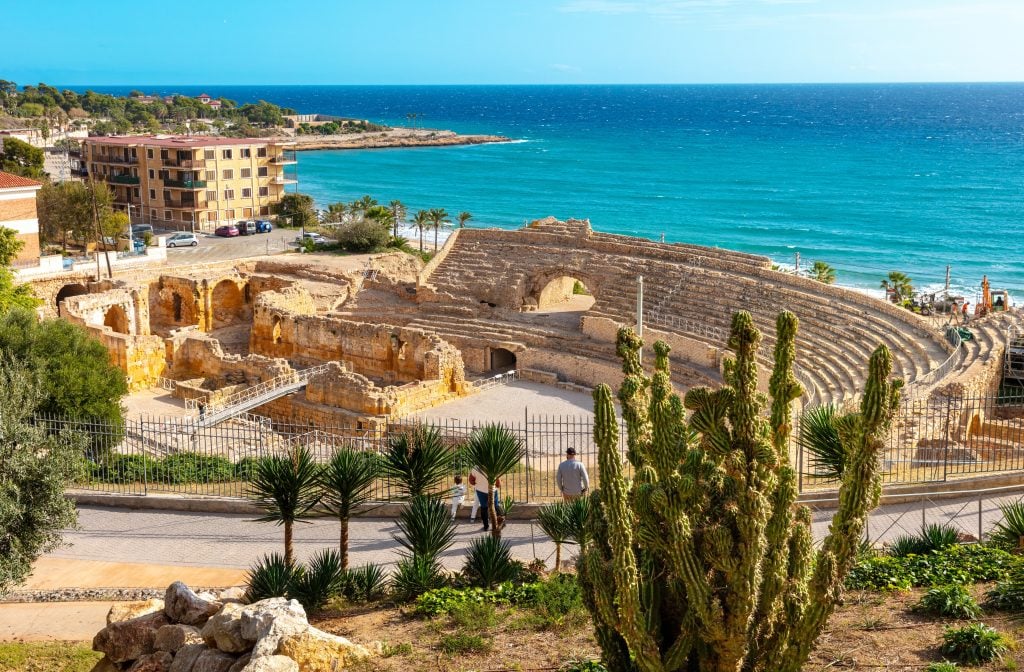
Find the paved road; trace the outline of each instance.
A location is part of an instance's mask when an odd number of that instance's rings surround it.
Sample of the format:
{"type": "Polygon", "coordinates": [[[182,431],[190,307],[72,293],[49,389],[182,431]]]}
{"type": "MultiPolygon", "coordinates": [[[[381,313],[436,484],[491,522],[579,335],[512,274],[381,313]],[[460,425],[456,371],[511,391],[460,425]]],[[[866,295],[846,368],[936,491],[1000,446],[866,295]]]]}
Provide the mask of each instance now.
{"type": "Polygon", "coordinates": [[[276,229],[270,233],[230,238],[223,238],[205,233],[198,233],[199,244],[195,247],[168,248],[168,265],[186,265],[246,258],[298,249],[294,242],[298,231],[291,229],[276,229]]]}

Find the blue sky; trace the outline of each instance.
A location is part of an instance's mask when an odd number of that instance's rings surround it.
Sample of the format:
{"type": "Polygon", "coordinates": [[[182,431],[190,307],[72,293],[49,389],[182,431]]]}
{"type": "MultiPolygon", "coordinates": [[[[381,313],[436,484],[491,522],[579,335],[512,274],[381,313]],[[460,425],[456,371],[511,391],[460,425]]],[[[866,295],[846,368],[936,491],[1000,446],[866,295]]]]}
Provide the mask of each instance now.
{"type": "Polygon", "coordinates": [[[0,77],[21,83],[86,84],[439,84],[991,81],[1024,81],[1024,0],[389,0],[307,0],[299,2],[252,0],[211,0],[197,3],[145,0],[89,2],[77,0],[1,0],[6,29],[0,48],[0,77]]]}

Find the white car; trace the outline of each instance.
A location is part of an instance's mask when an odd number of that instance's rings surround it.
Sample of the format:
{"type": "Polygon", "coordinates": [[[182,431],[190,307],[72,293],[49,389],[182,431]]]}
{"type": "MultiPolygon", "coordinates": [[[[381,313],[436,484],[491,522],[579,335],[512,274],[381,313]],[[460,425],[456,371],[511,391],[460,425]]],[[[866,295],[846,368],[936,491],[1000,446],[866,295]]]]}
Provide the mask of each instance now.
{"type": "Polygon", "coordinates": [[[198,245],[198,238],[195,233],[181,232],[169,236],[166,241],[166,245],[168,248],[188,246],[194,247],[198,245]]]}
{"type": "Polygon", "coordinates": [[[306,232],[296,238],[296,242],[301,244],[306,240],[310,240],[315,244],[328,244],[332,242],[330,239],[316,232],[306,232]]]}

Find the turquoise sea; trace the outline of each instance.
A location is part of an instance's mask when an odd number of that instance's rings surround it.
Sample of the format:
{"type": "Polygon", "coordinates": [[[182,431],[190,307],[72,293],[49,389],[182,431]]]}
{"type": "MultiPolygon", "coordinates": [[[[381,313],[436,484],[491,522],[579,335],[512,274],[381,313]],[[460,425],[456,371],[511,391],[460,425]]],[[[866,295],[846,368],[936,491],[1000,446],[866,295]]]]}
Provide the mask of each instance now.
{"type": "MultiPolygon", "coordinates": [[[[436,207],[473,213],[471,225],[513,228],[542,216],[589,218],[596,230],[711,245],[768,255],[781,264],[791,264],[799,251],[803,266],[820,259],[836,267],[840,284],[873,290],[890,269],[908,273],[920,288],[940,288],[949,263],[954,287],[973,297],[985,272],[995,287],[1007,287],[1024,301],[1024,84],[599,86],[334,86],[204,87],[207,93],[249,103],[262,99],[306,111],[341,115],[406,126],[413,112],[418,126],[509,136],[515,143],[469,147],[303,152],[299,162],[300,189],[314,196],[319,205],[371,195],[383,202],[399,198],[412,209],[436,207]]],[[[158,88],[161,93],[199,94],[198,87],[158,88]]],[[[123,94],[135,87],[96,87],[123,94]]]]}

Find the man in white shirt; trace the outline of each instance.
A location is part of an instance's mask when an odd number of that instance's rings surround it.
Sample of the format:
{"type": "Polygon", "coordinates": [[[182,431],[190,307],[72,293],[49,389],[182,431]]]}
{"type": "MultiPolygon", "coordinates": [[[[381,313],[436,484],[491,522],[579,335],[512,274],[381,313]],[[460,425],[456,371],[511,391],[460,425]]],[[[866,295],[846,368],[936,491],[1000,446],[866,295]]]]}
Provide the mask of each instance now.
{"type": "MultiPolygon", "coordinates": [[[[487,479],[477,466],[474,466],[470,472],[469,479],[470,484],[474,487],[475,493],[481,509],[481,516],[483,523],[483,531],[489,531],[490,527],[490,522],[487,501],[489,486],[487,479]]],[[[502,525],[504,513],[500,503],[499,491],[500,485],[500,479],[495,482],[494,497],[495,508],[499,519],[499,530],[502,525]]]]}

